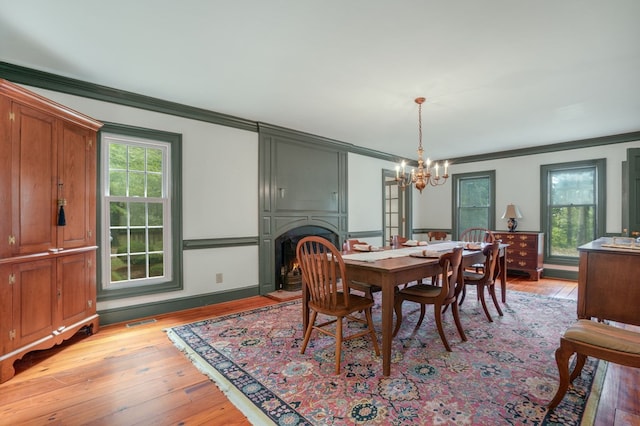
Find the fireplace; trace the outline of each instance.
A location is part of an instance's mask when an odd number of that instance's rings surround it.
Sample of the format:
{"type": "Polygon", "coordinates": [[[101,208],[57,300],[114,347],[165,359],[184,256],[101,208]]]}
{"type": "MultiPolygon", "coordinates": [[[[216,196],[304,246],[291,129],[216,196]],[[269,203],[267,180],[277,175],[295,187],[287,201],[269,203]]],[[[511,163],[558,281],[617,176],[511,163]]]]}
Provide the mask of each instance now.
{"type": "Polygon", "coordinates": [[[319,236],[326,239],[338,247],[338,235],[328,229],[317,226],[308,225],[295,228],[284,233],[275,239],[275,251],[274,255],[275,261],[275,281],[277,290],[292,291],[300,290],[302,285],[302,279],[296,258],[296,248],[299,241],[306,236],[319,236]]]}

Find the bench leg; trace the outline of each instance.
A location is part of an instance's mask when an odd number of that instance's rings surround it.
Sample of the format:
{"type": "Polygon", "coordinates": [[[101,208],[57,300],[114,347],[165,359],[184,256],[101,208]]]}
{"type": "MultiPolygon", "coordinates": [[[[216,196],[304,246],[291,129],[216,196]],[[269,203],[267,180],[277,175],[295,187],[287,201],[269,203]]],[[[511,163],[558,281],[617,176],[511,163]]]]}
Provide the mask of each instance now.
{"type": "Polygon", "coordinates": [[[568,389],[570,383],[569,360],[574,351],[566,345],[564,340],[562,338],[560,346],[556,351],[555,355],[559,376],[559,387],[554,397],[548,405],[549,410],[553,410],[561,401],[565,395],[568,389]]]}
{"type": "Polygon", "coordinates": [[[579,376],[580,376],[582,370],[585,364],[587,358],[586,355],[585,355],[578,353],[576,355],[576,364],[573,371],[570,376],[569,381],[571,383],[579,376]]]}

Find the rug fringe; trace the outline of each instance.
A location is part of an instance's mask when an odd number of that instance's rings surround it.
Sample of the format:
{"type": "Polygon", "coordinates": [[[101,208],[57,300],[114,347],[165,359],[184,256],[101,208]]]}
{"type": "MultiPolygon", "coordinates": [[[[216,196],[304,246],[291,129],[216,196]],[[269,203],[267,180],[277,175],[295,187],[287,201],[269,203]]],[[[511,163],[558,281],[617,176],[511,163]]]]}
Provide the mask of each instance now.
{"type": "Polygon", "coordinates": [[[225,378],[214,369],[199,355],[192,349],[171,329],[165,330],[169,339],[179,350],[185,354],[197,369],[212,380],[220,390],[249,421],[254,425],[277,425],[272,420],[262,412],[256,408],[254,404],[240,391],[225,378]]]}

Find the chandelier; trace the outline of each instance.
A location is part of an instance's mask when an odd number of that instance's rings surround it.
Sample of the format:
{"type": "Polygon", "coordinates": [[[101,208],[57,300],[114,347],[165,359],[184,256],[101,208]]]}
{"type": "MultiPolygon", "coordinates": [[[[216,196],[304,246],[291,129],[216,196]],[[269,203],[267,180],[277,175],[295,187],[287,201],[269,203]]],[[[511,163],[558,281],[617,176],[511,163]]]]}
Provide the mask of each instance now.
{"type": "Polygon", "coordinates": [[[422,105],[426,99],[422,96],[414,100],[418,105],[418,129],[419,143],[417,151],[418,155],[418,170],[412,169],[410,174],[406,173],[406,162],[403,160],[400,165],[396,166],[396,177],[395,179],[403,190],[413,184],[421,192],[428,185],[434,186],[444,184],[449,176],[448,173],[448,160],[444,164],[444,171],[442,175],[439,174],[439,165],[436,161],[432,168],[430,159],[426,159],[426,166],[423,157],[424,150],[422,143],[422,105]]]}

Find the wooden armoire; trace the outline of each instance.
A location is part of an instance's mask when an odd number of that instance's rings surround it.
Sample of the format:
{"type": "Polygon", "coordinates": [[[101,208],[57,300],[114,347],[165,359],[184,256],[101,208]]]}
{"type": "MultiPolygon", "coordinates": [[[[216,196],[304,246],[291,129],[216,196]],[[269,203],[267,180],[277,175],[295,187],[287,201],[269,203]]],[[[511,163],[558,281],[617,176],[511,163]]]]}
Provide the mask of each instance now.
{"type": "Polygon", "coordinates": [[[98,330],[99,324],[96,308],[96,134],[102,123],[0,78],[0,384],[12,378],[15,372],[13,364],[28,352],[52,347],[82,330],[92,334],[98,330]]]}

